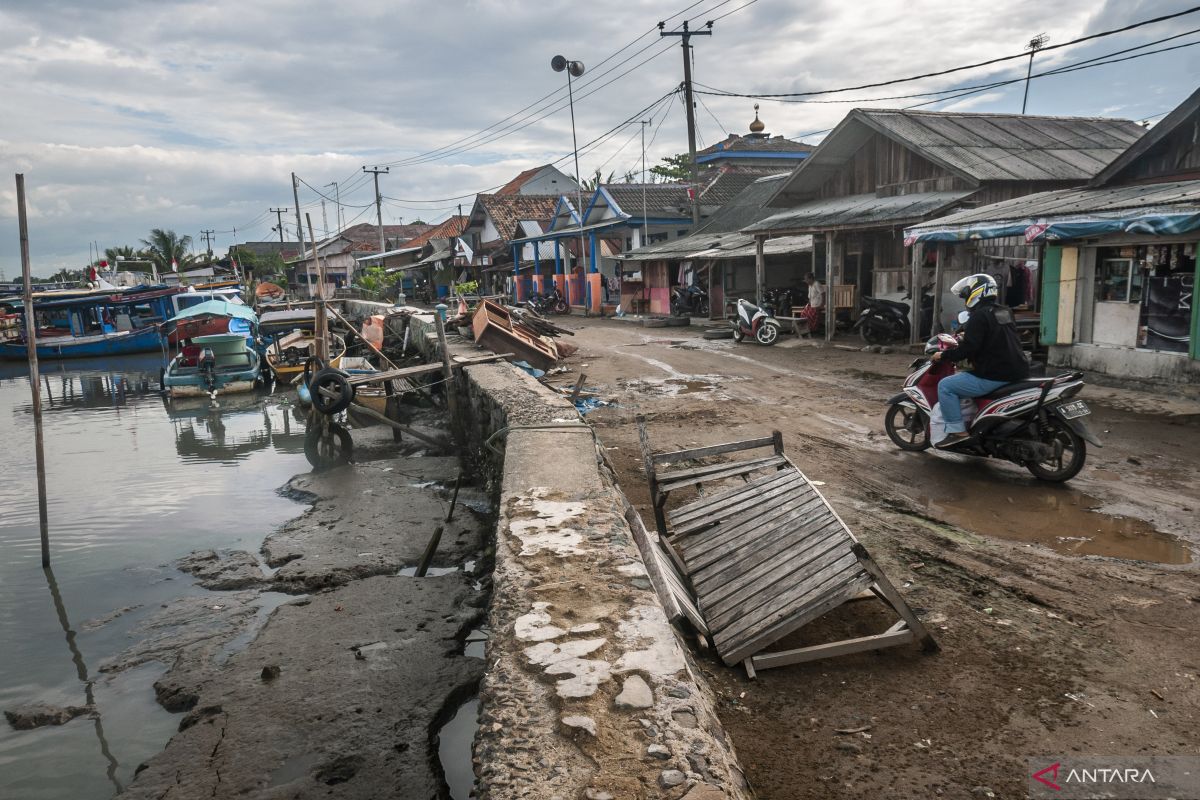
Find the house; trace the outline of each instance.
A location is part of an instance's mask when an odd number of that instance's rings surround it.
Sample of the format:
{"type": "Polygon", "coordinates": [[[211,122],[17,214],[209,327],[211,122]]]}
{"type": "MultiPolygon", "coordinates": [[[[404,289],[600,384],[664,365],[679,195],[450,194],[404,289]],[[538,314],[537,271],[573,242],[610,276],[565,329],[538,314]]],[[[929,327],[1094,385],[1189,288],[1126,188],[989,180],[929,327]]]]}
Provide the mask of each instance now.
{"type": "Polygon", "coordinates": [[[465,229],[468,218],[464,215],[453,215],[446,220],[432,226],[423,233],[408,241],[401,247],[383,254],[382,258],[370,256],[361,257],[357,260],[381,264],[390,273],[399,274],[401,291],[411,295],[415,286],[414,281],[427,282],[440,288],[441,296],[447,294],[452,274],[444,269],[445,265],[441,252],[449,249],[449,243],[457,238],[465,229]]]}
{"type": "MultiPolygon", "coordinates": [[[[327,287],[335,289],[350,285],[359,267],[378,263],[383,255],[395,255],[394,251],[402,249],[407,242],[424,233],[432,227],[425,223],[394,225],[383,225],[384,252],[379,252],[380,228],[365,222],[347,228],[340,233],[317,244],[317,253],[324,265],[327,287]]],[[[303,253],[287,261],[289,289],[309,292],[313,284],[317,283],[318,267],[312,256],[310,244],[303,253]]]]}
{"type": "Polygon", "coordinates": [[[518,195],[551,195],[566,194],[577,191],[579,185],[573,178],[550,164],[529,169],[522,172],[494,193],[503,196],[518,195]]]}
{"type": "Polygon", "coordinates": [[[554,214],[560,195],[505,194],[478,194],[459,240],[471,251],[470,268],[475,279],[483,278],[485,283],[492,283],[494,275],[513,271],[513,239],[522,221],[549,220],[554,214]]]}
{"type": "MultiPolygon", "coordinates": [[[[905,249],[903,229],[963,208],[1086,183],[1143,134],[1141,127],[1127,120],[905,110],[854,109],[782,183],[769,205],[781,210],[742,229],[763,246],[770,237],[809,234],[816,236],[816,272],[832,285],[830,314],[837,306],[856,312],[860,293],[884,295],[925,280],[924,268],[939,265],[946,280],[999,264],[1023,264],[1036,254],[1019,236],[955,251],[905,249]]],[[[951,306],[936,289],[934,302],[951,311],[951,306]]]]}
{"type": "MultiPolygon", "coordinates": [[[[724,205],[698,228],[684,237],[649,245],[623,254],[622,306],[635,313],[669,314],[672,285],[693,283],[708,288],[711,318],[723,317],[725,304],[742,297],[755,297],[757,284],[755,238],[738,231],[774,212],[766,203],[775,195],[787,172],[757,178],[724,205]]],[[[763,284],[766,288],[793,288],[812,267],[812,236],[768,239],[768,250],[765,254],[763,284]]]]}
{"type": "Polygon", "coordinates": [[[1033,263],[1040,278],[1040,337],[1051,365],[1088,370],[1120,377],[1194,383],[1200,378],[1200,314],[1192,298],[1198,275],[1197,248],[1200,244],[1200,88],[1081,187],[1034,194],[967,210],[906,228],[906,235],[916,246],[961,247],[1015,237],[1038,252],[1033,263]]]}

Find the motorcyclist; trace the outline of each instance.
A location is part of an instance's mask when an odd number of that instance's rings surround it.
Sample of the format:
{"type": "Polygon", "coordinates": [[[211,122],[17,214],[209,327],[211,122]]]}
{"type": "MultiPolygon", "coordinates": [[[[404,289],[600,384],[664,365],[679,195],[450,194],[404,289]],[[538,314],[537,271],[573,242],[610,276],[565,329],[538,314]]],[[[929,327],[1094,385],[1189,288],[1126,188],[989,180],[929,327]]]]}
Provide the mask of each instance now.
{"type": "Polygon", "coordinates": [[[946,360],[957,363],[969,359],[973,365],[973,372],[960,371],[941,380],[938,385],[938,397],[948,436],[936,446],[943,449],[969,438],[961,415],[961,399],[984,396],[1012,382],[1023,380],[1029,376],[1029,364],[1022,349],[1012,310],[997,303],[998,285],[992,276],[980,273],[961,279],[951,287],[951,292],[963,299],[970,312],[960,346],[931,355],[933,361],[946,360]]]}

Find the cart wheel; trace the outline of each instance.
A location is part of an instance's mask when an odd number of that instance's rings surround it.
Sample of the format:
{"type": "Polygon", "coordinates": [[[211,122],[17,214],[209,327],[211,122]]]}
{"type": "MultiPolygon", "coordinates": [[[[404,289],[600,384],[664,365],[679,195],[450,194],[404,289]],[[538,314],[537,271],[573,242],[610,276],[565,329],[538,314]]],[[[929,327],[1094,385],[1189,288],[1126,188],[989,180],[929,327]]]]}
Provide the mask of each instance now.
{"type": "Polygon", "coordinates": [[[318,358],[314,356],[308,358],[304,365],[302,380],[305,386],[309,386],[312,378],[314,375],[325,368],[325,364],[318,358]]]}
{"type": "Polygon", "coordinates": [[[346,374],[336,368],[325,368],[313,375],[309,387],[312,404],[317,411],[327,415],[332,415],[340,412],[348,408],[354,399],[355,392],[346,374]]]}
{"type": "Polygon", "coordinates": [[[304,448],[306,457],[315,470],[325,470],[348,463],[353,451],[353,441],[350,433],[346,428],[329,421],[327,425],[321,424],[309,425],[306,431],[304,448]]]}

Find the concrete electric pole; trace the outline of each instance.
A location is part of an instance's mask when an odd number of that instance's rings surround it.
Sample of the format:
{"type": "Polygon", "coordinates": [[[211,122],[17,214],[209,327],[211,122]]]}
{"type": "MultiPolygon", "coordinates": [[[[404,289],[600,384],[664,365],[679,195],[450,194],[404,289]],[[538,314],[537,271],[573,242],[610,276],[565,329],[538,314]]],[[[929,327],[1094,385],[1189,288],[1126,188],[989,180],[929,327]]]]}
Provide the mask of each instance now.
{"type": "Polygon", "coordinates": [[[298,199],[298,179],[293,171],[292,179],[296,218],[297,232],[301,255],[304,255],[304,244],[303,231],[300,214],[300,207],[298,199]]]}
{"type": "Polygon", "coordinates": [[[391,171],[389,167],[384,167],[382,170],[376,167],[369,169],[364,165],[363,172],[373,174],[375,190],[379,244],[379,254],[385,253],[385,243],[381,209],[382,197],[379,188],[378,176],[381,174],[387,174],[391,171]]]}
{"type": "Polygon", "coordinates": [[[683,21],[682,31],[665,31],[665,22],[659,22],[660,37],[671,36],[681,37],[684,66],[684,82],[686,115],[688,130],[689,159],[694,196],[692,200],[693,224],[699,226],[700,218],[699,177],[696,159],[696,142],[695,111],[692,88],[690,38],[696,35],[712,35],[712,21],[707,22],[705,31],[691,31],[687,21],[683,21]]]}
{"type": "Polygon", "coordinates": [[[206,257],[208,262],[211,263],[212,259],[212,241],[215,230],[211,229],[207,229],[200,232],[206,243],[206,257]]]}
{"type": "Polygon", "coordinates": [[[269,208],[269,213],[275,213],[277,217],[277,229],[279,234],[279,238],[281,245],[284,241],[284,230],[282,226],[282,214],[290,210],[289,208],[285,207],[283,208],[269,208]]]}

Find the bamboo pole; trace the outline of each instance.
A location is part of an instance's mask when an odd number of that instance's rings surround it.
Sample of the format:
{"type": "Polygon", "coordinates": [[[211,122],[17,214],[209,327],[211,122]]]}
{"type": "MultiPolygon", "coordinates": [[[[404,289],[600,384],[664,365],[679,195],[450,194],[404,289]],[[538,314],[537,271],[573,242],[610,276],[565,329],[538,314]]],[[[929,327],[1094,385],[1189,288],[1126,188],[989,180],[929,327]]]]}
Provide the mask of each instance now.
{"type": "Polygon", "coordinates": [[[446,337],[444,321],[441,313],[435,312],[434,316],[437,335],[442,356],[447,405],[450,416],[451,431],[458,446],[463,445],[457,403],[457,388],[455,384],[454,375],[446,337]]]}
{"type": "Polygon", "coordinates": [[[310,215],[306,212],[305,216],[312,250],[312,256],[317,266],[319,289],[314,307],[315,314],[314,329],[314,350],[316,357],[328,367],[329,354],[328,347],[328,324],[326,302],[324,295],[325,277],[324,264],[319,258],[310,215]]]}
{"type": "Polygon", "coordinates": [[[29,375],[34,423],[35,456],[39,514],[42,567],[50,567],[50,560],[48,529],[48,513],[40,384],[36,337],[36,322],[33,303],[28,229],[26,208],[24,175],[19,173],[15,175],[18,209],[18,217],[23,284],[23,293],[29,375]]]}

